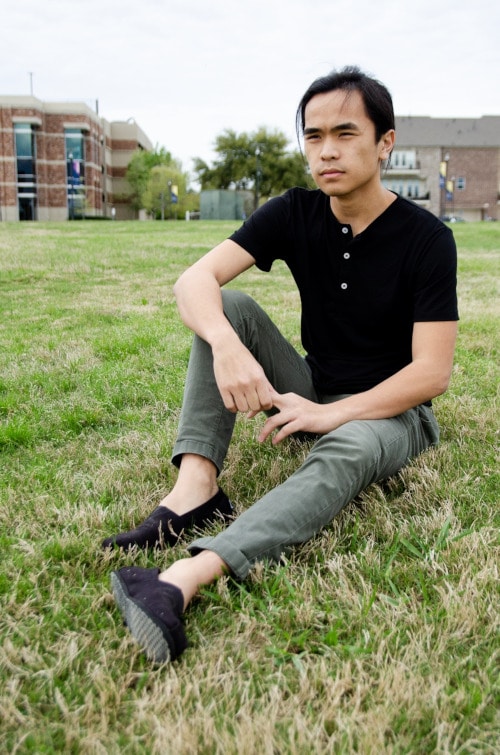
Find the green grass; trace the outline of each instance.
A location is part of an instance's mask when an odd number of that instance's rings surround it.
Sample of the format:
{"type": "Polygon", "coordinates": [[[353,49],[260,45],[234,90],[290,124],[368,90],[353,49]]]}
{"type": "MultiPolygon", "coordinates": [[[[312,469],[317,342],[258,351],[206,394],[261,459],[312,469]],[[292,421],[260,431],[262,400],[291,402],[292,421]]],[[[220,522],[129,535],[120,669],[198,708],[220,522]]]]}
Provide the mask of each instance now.
{"type": "MultiPolygon", "coordinates": [[[[171,486],[175,474],[170,462],[191,338],[177,316],[171,288],[179,272],[234,230],[228,222],[110,223],[85,222],[60,224],[0,224],[0,541],[1,645],[0,750],[9,753],[495,753],[499,743],[498,426],[499,235],[496,224],[462,224],[453,228],[459,249],[460,335],[450,391],[434,403],[442,429],[442,443],[386,483],[368,488],[329,528],[277,566],[258,564],[244,585],[225,578],[204,591],[185,615],[190,646],[181,660],[168,667],[151,667],[123,628],[109,589],[109,571],[126,563],[165,566],[184,553],[182,545],[160,554],[102,555],[100,539],[144,517],[171,486]]],[[[256,443],[256,423],[240,419],[221,482],[240,511],[295,469],[308,449],[293,440],[275,448],[256,443]]],[[[240,284],[256,297],[298,347],[298,299],[285,267],[277,265],[270,276],[251,269],[240,284]]]]}

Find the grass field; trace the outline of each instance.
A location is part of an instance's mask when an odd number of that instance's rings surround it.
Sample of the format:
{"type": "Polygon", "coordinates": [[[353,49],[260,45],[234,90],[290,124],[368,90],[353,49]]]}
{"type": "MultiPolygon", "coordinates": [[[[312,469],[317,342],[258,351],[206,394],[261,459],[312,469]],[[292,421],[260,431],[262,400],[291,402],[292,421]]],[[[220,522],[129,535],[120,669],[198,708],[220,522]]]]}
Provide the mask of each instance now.
{"type": "MultiPolygon", "coordinates": [[[[499,577],[498,376],[500,239],[496,223],[466,224],[454,227],[459,251],[460,334],[451,388],[434,403],[442,429],[442,443],[385,484],[370,487],[325,531],[278,566],[258,565],[244,585],[224,578],[194,601],[185,618],[191,645],[179,662],[154,669],[141,654],[122,625],[110,593],[109,572],[127,563],[164,567],[184,552],[182,544],[166,552],[135,555],[101,554],[100,539],[143,519],[170,487],[174,473],[169,461],[182,395],[191,334],[179,323],[171,286],[185,267],[233,230],[232,223],[85,223],[0,225],[0,529],[1,645],[0,752],[11,753],[218,753],[258,754],[363,753],[497,753],[499,746],[499,577]]],[[[274,449],[256,442],[256,421],[239,420],[221,483],[240,512],[299,465],[306,448],[292,440],[274,449]]],[[[278,265],[271,276],[249,270],[242,285],[255,296],[298,347],[298,300],[286,268],[278,265]]]]}

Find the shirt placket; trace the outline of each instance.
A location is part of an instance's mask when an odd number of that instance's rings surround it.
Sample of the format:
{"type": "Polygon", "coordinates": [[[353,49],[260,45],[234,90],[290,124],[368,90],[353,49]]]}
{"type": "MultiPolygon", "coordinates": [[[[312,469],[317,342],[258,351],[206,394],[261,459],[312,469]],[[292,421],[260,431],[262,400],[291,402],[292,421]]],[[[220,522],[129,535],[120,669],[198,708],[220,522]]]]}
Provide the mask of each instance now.
{"type": "Polygon", "coordinates": [[[351,273],[351,266],[350,262],[351,258],[351,253],[350,249],[352,240],[352,231],[349,225],[341,225],[341,253],[340,276],[340,289],[344,292],[348,292],[352,282],[351,273]]]}

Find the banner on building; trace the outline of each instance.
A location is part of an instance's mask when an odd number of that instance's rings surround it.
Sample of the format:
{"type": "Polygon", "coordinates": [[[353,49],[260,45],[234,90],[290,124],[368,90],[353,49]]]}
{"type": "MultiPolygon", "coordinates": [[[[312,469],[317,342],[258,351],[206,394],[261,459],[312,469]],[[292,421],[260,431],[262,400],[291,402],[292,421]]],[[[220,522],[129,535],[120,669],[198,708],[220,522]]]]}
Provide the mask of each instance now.
{"type": "Polygon", "coordinates": [[[439,183],[441,189],[445,187],[447,171],[447,162],[445,161],[441,161],[439,171],[440,179],[439,183]]]}

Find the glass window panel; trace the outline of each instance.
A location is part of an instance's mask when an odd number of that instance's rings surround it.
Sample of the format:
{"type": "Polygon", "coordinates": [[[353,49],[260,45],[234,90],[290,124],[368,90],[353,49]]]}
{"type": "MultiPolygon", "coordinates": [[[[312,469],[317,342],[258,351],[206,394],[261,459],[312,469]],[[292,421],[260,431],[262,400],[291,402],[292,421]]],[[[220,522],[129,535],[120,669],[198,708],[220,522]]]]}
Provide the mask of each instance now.
{"type": "Polygon", "coordinates": [[[16,129],[15,135],[16,145],[16,156],[31,157],[33,156],[33,143],[31,130],[27,131],[20,131],[16,129]]]}
{"type": "Polygon", "coordinates": [[[24,176],[33,176],[35,171],[34,168],[34,162],[32,158],[23,158],[17,158],[17,167],[18,179],[20,179],[24,176]]]}
{"type": "Polygon", "coordinates": [[[36,219],[36,207],[34,198],[29,198],[19,197],[18,201],[19,217],[19,221],[32,221],[36,219]]]}
{"type": "Polygon", "coordinates": [[[73,129],[66,129],[65,133],[66,155],[67,159],[73,158],[77,160],[84,160],[84,139],[81,131],[73,129]]]}

